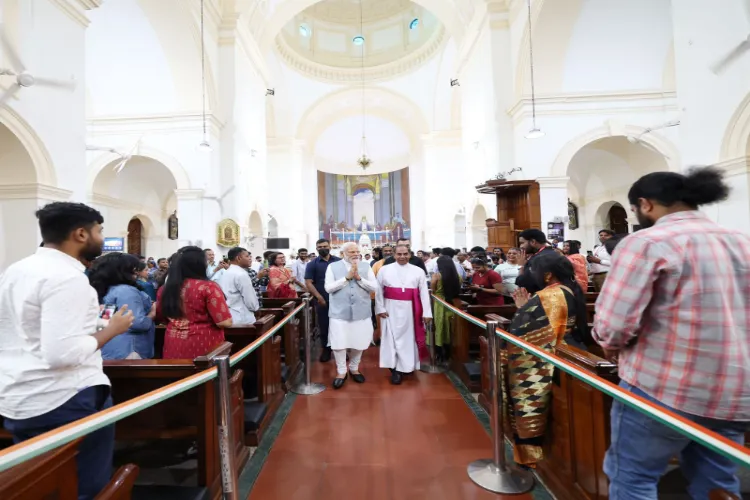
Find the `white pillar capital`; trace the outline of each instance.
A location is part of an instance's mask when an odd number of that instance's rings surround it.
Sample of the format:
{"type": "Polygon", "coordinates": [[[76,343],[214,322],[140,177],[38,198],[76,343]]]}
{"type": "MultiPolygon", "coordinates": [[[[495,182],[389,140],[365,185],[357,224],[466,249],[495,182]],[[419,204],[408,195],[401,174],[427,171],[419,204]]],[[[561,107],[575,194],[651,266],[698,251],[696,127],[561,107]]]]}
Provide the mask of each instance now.
{"type": "Polygon", "coordinates": [[[560,176],[558,177],[541,177],[536,179],[536,182],[540,185],[540,189],[567,189],[570,178],[566,176],[560,176]]]}

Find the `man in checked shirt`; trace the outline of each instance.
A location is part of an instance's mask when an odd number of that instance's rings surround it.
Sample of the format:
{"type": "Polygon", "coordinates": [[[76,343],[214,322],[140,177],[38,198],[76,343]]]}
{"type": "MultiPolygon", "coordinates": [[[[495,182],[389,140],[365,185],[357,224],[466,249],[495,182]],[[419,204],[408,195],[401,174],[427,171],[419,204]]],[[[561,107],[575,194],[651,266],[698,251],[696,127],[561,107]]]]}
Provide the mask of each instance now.
{"type": "MultiPolygon", "coordinates": [[[[719,227],[701,212],[697,207],[727,199],[729,190],[718,170],[709,167],[690,170],[686,175],[668,172],[652,173],[640,178],[631,188],[627,197],[643,229],[624,238],[614,252],[611,270],[597,301],[593,336],[611,359],[618,358],[621,388],[668,409],[739,444],[744,444],[744,433],[750,429],[750,236],[719,227]]],[[[740,490],[734,463],[722,455],[696,443],[676,431],[616,400],[611,411],[611,443],[603,467],[610,480],[609,499],[657,499],[657,484],[672,457],[678,456],[692,498],[706,499],[711,489],[722,488],[739,496],[740,490]]]]}

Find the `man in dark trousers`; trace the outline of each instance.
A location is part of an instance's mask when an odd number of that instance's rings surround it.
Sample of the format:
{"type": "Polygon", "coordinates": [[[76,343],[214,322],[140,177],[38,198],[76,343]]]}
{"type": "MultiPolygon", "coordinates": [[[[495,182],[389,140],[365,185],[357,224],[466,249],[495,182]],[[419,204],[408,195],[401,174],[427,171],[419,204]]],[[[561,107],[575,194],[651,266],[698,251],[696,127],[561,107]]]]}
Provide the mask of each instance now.
{"type": "Polygon", "coordinates": [[[325,276],[328,265],[340,260],[340,258],[330,255],[330,241],[326,239],[321,239],[316,242],[316,251],[319,256],[308,263],[305,272],[305,281],[307,289],[313,296],[316,300],[316,310],[320,340],[322,349],[319,361],[324,362],[330,361],[331,357],[331,349],[328,344],[328,336],[329,314],[328,304],[329,296],[325,289],[325,276]]]}
{"type": "Polygon", "coordinates": [[[520,288],[524,288],[532,295],[542,289],[541,284],[537,284],[531,271],[534,257],[544,252],[554,252],[554,248],[548,244],[545,234],[540,229],[528,229],[521,232],[519,236],[519,246],[522,251],[521,260],[524,264],[515,283],[520,288]]]}

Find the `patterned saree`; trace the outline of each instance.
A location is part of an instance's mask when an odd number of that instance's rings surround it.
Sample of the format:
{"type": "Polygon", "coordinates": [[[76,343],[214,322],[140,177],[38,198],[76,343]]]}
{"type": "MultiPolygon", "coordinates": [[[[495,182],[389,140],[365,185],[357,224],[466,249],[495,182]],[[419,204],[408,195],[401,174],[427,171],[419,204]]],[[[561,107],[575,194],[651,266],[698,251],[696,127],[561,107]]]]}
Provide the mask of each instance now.
{"type": "MultiPolygon", "coordinates": [[[[554,366],[512,344],[501,341],[500,356],[500,387],[503,392],[502,401],[506,436],[514,436],[514,458],[517,464],[533,468],[543,457],[542,448],[551,401],[554,366]]],[[[567,288],[560,285],[551,285],[535,294],[515,315],[509,329],[510,333],[550,353],[554,353],[557,346],[565,343],[563,337],[575,326],[573,295],[567,288]]]]}

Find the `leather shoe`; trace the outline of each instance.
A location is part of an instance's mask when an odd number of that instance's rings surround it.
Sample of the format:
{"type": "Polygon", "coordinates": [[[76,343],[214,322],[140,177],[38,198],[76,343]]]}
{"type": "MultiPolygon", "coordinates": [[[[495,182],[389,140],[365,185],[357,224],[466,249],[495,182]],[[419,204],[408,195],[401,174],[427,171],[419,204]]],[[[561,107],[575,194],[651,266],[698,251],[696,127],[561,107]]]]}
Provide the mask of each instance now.
{"type": "Polygon", "coordinates": [[[345,374],[343,378],[335,378],[333,382],[333,388],[336,389],[340,389],[344,384],[348,376],[348,372],[347,374],[345,374]]]}
{"type": "Polygon", "coordinates": [[[391,384],[396,385],[400,385],[402,382],[402,377],[401,373],[396,370],[392,370],[391,380],[391,384]]]}
{"type": "Polygon", "coordinates": [[[356,374],[352,373],[351,374],[353,381],[360,384],[365,382],[365,377],[360,373],[356,374]]]}
{"type": "Polygon", "coordinates": [[[320,363],[321,362],[327,362],[331,360],[331,354],[332,352],[330,347],[324,347],[319,358],[320,363]]]}

